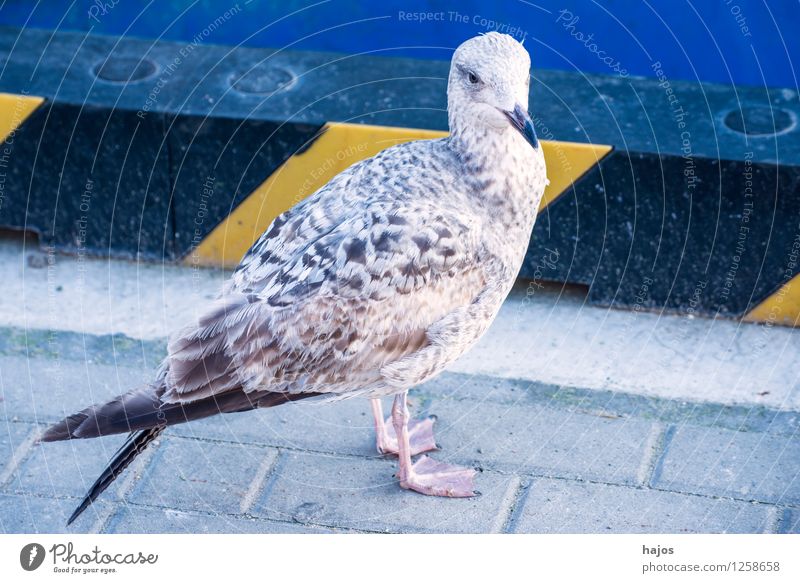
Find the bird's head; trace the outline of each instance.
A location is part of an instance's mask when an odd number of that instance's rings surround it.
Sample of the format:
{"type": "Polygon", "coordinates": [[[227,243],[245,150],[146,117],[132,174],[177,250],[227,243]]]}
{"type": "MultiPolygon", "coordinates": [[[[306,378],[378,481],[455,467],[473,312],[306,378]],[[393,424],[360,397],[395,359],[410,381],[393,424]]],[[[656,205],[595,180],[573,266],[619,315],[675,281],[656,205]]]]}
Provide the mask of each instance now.
{"type": "Polygon", "coordinates": [[[530,78],[530,56],[521,44],[509,35],[492,32],[468,39],[456,49],[452,59],[448,84],[448,111],[451,133],[479,124],[494,132],[517,131],[536,149],[538,144],[532,121],[528,112],[528,98],[530,78]]]}

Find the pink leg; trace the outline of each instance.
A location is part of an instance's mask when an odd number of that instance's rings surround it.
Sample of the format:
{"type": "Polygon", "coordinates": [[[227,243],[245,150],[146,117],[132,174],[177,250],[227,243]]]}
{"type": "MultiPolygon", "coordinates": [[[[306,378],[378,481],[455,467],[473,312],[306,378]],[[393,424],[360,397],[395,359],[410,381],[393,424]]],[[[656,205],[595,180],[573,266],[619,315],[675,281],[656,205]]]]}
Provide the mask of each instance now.
{"type": "Polygon", "coordinates": [[[451,497],[469,497],[477,495],[473,488],[473,479],[476,471],[470,468],[464,468],[436,461],[426,455],[412,465],[408,424],[410,416],[407,406],[407,392],[396,395],[392,411],[392,419],[396,434],[399,448],[399,469],[398,476],[401,487],[429,495],[451,497]]]}
{"type": "MultiPolygon", "coordinates": [[[[380,398],[371,399],[371,403],[375,424],[377,451],[382,454],[398,454],[399,451],[396,434],[391,418],[384,420],[380,398]]],[[[408,427],[411,456],[428,451],[438,449],[433,433],[433,425],[436,417],[430,416],[420,420],[413,419],[409,421],[408,427]]]]}

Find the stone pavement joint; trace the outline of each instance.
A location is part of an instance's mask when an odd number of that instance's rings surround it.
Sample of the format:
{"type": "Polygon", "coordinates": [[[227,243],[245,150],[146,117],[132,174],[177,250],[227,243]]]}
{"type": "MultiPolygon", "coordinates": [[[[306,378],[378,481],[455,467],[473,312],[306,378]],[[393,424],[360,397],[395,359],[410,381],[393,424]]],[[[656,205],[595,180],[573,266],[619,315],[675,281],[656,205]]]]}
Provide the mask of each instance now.
{"type": "Polygon", "coordinates": [[[42,425],[91,402],[116,394],[149,377],[164,345],[158,341],[133,342],[117,337],[86,338],[72,333],[56,333],[47,350],[29,351],[27,342],[38,335],[17,331],[0,341],[0,477],[0,528],[4,532],[544,532],[800,532],[800,412],[759,406],[699,403],[463,373],[447,373],[411,392],[414,415],[437,414],[436,437],[444,449],[431,453],[437,459],[481,468],[476,484],[482,495],[473,499],[434,499],[400,489],[395,477],[396,459],[376,453],[368,401],[355,399],[327,405],[297,403],[267,410],[221,416],[170,428],[68,531],[64,522],[125,436],[37,445],[33,443],[42,425]]]}
{"type": "Polygon", "coordinates": [[[269,474],[273,471],[278,459],[277,456],[269,456],[264,458],[253,479],[246,493],[242,498],[239,509],[239,514],[248,514],[262,490],[269,474]]]}
{"type": "Polygon", "coordinates": [[[654,488],[656,483],[660,480],[667,449],[673,439],[675,431],[675,426],[670,424],[663,432],[660,438],[658,446],[659,454],[654,463],[647,484],[652,488],[654,488]]]}
{"type": "Polygon", "coordinates": [[[643,456],[642,461],[637,471],[636,480],[637,485],[643,486],[651,483],[660,458],[665,446],[668,429],[664,427],[661,423],[654,423],[652,427],[651,432],[645,445],[645,451],[650,454],[643,456]]]}
{"type": "Polygon", "coordinates": [[[41,428],[34,424],[20,423],[7,424],[7,429],[10,439],[4,440],[0,444],[0,487],[4,486],[14,476],[20,465],[33,447],[38,437],[41,428]],[[12,445],[16,440],[19,444],[16,449],[12,449],[12,445]]]}
{"type": "Polygon", "coordinates": [[[501,510],[497,513],[495,521],[490,530],[491,533],[502,533],[507,532],[508,525],[511,520],[515,507],[518,503],[522,490],[522,479],[516,476],[512,476],[507,488],[505,498],[501,504],[501,510]]]}
{"type": "Polygon", "coordinates": [[[530,492],[531,479],[527,478],[521,480],[517,495],[508,515],[502,531],[504,533],[512,533],[516,531],[522,515],[523,510],[530,492]]]}
{"type": "Polygon", "coordinates": [[[674,429],[671,440],[666,446],[659,473],[653,481],[653,486],[661,489],[715,495],[722,495],[739,500],[800,505],[800,480],[797,475],[800,469],[800,434],[789,439],[767,435],[688,426],[681,426],[674,429]]]}
{"type": "Polygon", "coordinates": [[[515,526],[515,532],[546,533],[605,532],[628,533],[686,533],[711,532],[755,533],[768,531],[770,524],[769,505],[756,505],[735,501],[654,490],[646,488],[629,488],[613,485],[542,478],[533,479],[522,513],[515,526]]]}
{"type": "Polygon", "coordinates": [[[777,532],[785,534],[800,534],[800,512],[796,509],[792,510],[787,508],[780,514],[777,532]]]}

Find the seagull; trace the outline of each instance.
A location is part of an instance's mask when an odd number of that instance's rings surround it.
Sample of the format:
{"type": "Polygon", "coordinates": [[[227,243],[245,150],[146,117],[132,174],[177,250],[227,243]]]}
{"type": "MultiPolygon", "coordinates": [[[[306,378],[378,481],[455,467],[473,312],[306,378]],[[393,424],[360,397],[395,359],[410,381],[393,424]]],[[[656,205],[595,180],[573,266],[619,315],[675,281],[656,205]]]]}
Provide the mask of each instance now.
{"type": "Polygon", "coordinates": [[[170,337],[167,355],[151,383],[81,411],[46,429],[40,442],[89,438],[128,432],[129,436],[67,522],[72,523],[167,426],[224,413],[241,412],[306,399],[330,401],[360,396],[371,399],[378,451],[399,456],[397,478],[401,487],[431,496],[473,497],[475,470],[445,463],[426,455],[412,462],[412,456],[437,449],[431,418],[412,421],[406,400],[409,389],[436,376],[474,345],[494,320],[521,267],[547,180],[544,157],[528,109],[530,58],[523,46],[509,35],[492,32],[466,40],[453,53],[447,88],[449,134],[446,138],[408,142],[391,147],[344,170],[307,199],[276,218],[246,254],[218,295],[193,323],[170,337]],[[380,398],[395,396],[391,414],[384,420],[380,398]]]}

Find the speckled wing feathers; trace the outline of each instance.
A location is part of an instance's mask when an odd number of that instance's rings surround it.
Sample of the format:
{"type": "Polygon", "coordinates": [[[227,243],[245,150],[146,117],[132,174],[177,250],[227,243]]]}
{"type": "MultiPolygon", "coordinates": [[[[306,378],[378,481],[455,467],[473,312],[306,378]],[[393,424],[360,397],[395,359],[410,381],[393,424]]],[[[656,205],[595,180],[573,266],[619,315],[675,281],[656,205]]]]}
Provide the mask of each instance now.
{"type": "MultiPolygon", "coordinates": [[[[437,165],[436,141],[397,146],[344,172],[308,200],[277,218],[246,256],[224,292],[197,324],[186,329],[170,341],[166,400],[191,401],[240,386],[247,391],[317,392],[340,396],[394,393],[438,372],[455,350],[462,353],[464,342],[474,340],[483,331],[471,331],[456,342],[447,327],[468,326],[481,294],[491,294],[490,276],[481,261],[481,222],[463,205],[445,205],[436,196],[447,177],[437,165]],[[420,156],[427,156],[427,165],[411,185],[398,181],[380,184],[373,182],[374,176],[399,174],[382,167],[387,164],[410,164],[420,156]]],[[[458,202],[458,180],[453,176],[451,197],[458,202]]]]}

